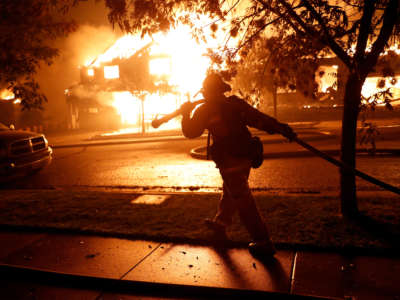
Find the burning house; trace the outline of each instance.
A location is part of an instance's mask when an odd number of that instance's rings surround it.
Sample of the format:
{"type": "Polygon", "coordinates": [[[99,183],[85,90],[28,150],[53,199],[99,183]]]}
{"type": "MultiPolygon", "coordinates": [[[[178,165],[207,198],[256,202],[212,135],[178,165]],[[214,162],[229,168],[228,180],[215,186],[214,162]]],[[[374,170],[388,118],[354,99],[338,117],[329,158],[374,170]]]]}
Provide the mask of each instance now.
{"type": "MultiPolygon", "coordinates": [[[[391,93],[391,98],[389,101],[395,106],[400,105],[400,51],[397,49],[383,55],[374,69],[366,79],[362,89],[363,102],[368,102],[376,101],[377,106],[384,105],[384,101],[383,97],[378,95],[375,98],[374,95],[385,90],[389,89],[391,93]]],[[[329,58],[321,59],[320,63],[315,75],[316,82],[318,85],[318,92],[322,95],[319,101],[323,102],[329,99],[332,90],[336,99],[331,98],[337,103],[341,101],[344,91],[340,92],[339,88],[343,88],[343,83],[344,79],[347,75],[347,71],[343,64],[336,58],[329,58]]]]}
{"type": "MultiPolygon", "coordinates": [[[[199,90],[207,68],[209,64],[201,53],[191,50],[196,49],[200,51],[199,47],[193,47],[194,41],[186,39],[187,45],[175,43],[175,40],[185,41],[182,37],[182,30],[169,33],[167,37],[161,36],[156,39],[142,39],[129,35],[124,36],[118,40],[102,54],[92,61],[80,68],[80,82],[65,90],[66,99],[69,110],[69,128],[74,129],[80,128],[87,129],[114,129],[130,127],[139,132],[151,130],[149,124],[157,116],[169,113],[175,110],[199,90]]],[[[179,123],[175,119],[160,129],[169,129],[178,127],[179,123]]]]}

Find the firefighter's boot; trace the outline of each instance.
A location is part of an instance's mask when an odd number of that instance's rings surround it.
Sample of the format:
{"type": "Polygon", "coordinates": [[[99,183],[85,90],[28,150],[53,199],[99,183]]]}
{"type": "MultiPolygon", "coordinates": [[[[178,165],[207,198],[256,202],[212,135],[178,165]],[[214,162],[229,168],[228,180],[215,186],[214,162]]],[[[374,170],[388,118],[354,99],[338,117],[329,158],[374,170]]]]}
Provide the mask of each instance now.
{"type": "Polygon", "coordinates": [[[209,219],[205,219],[204,221],[204,225],[213,233],[213,237],[214,239],[222,242],[228,240],[228,237],[227,237],[225,225],[222,224],[216,221],[209,219]]]}
{"type": "Polygon", "coordinates": [[[276,253],[276,249],[271,241],[261,241],[259,242],[253,242],[249,243],[248,247],[250,254],[254,256],[254,257],[267,258],[273,258],[274,254],[276,253]]]}

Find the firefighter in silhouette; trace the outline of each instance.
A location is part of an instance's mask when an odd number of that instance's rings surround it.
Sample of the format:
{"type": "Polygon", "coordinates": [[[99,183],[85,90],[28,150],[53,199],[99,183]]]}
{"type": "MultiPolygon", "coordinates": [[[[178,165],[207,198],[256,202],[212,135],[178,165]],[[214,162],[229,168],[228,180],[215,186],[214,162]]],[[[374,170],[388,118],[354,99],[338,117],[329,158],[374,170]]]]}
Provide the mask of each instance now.
{"type": "Polygon", "coordinates": [[[207,128],[212,138],[212,144],[209,150],[212,158],[220,172],[223,182],[223,192],[218,207],[218,211],[213,219],[206,219],[205,223],[219,239],[226,239],[226,227],[231,224],[234,213],[238,212],[241,220],[253,240],[249,245],[249,250],[253,255],[272,256],[276,251],[271,239],[266,225],[260,215],[248,184],[248,179],[251,168],[259,167],[263,159],[263,146],[258,137],[253,137],[247,127],[253,127],[271,133],[279,133],[291,140],[296,135],[289,126],[257,110],[243,100],[235,96],[225,97],[225,93],[231,90],[230,86],[224,82],[220,75],[213,72],[204,79],[202,93],[206,102],[195,110],[191,117],[191,112],[194,108],[193,104],[189,102],[182,104],[182,131],[185,137],[190,138],[200,137],[207,128]]]}

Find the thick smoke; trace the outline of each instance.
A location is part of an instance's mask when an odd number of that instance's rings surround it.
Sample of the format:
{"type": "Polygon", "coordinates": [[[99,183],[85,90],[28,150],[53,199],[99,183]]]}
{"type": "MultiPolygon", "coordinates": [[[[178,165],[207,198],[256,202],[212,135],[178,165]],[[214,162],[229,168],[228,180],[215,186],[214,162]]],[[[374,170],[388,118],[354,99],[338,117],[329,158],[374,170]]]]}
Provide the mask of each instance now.
{"type": "Polygon", "coordinates": [[[81,85],[75,87],[73,93],[74,91],[74,96],[75,96],[81,99],[92,99],[96,101],[100,104],[104,106],[113,106],[114,100],[113,94],[112,92],[93,90],[94,89],[89,89],[85,86],[81,85]]]}
{"type": "Polygon", "coordinates": [[[49,102],[44,104],[44,109],[43,114],[48,123],[52,124],[57,123],[62,123],[55,125],[63,126],[68,114],[64,90],[80,81],[80,72],[79,67],[86,64],[94,59],[117,40],[121,33],[108,22],[107,15],[108,12],[104,5],[104,2],[91,1],[83,2],[71,10],[69,14],[79,25],[78,30],[67,37],[67,38],[56,41],[52,46],[59,48],[59,55],[51,66],[43,65],[39,70],[36,78],[40,84],[42,92],[47,96],[49,102]]]}

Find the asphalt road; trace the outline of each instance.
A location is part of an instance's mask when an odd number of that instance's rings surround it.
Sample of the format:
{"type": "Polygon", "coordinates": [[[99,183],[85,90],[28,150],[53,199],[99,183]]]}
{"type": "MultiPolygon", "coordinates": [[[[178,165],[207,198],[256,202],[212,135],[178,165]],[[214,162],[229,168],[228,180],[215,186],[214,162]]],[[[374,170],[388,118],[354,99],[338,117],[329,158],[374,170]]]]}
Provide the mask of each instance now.
{"type": "MultiPolygon", "coordinates": [[[[214,191],[219,189],[221,185],[221,180],[213,162],[195,159],[190,156],[189,152],[192,148],[204,145],[205,140],[194,140],[170,141],[87,147],[61,148],[54,149],[53,162],[45,169],[31,177],[25,178],[8,185],[7,188],[115,188],[154,191],[214,191]]],[[[308,192],[339,191],[339,173],[336,167],[318,157],[292,158],[280,158],[266,159],[260,168],[252,171],[250,178],[250,186],[256,189],[278,191],[308,192]]],[[[363,157],[359,156],[357,161],[358,169],[393,185],[400,186],[400,157],[363,157]]],[[[337,148],[337,140],[312,143],[316,146],[337,148]]],[[[358,190],[373,189],[377,187],[362,180],[358,180],[358,190]]],[[[268,152],[269,147],[279,147],[279,145],[265,145],[265,151],[268,152]]]]}

